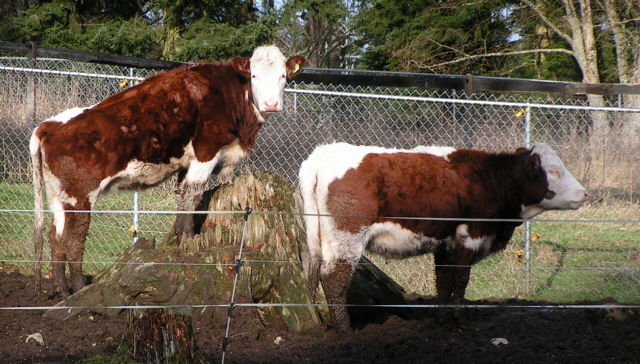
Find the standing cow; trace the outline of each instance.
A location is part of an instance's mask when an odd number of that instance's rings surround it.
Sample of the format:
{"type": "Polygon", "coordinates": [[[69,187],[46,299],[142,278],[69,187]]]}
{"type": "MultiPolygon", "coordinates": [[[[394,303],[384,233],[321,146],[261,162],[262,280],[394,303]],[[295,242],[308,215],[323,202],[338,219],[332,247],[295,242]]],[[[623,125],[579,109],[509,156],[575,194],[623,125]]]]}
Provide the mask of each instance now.
{"type": "Polygon", "coordinates": [[[328,303],[338,305],[329,307],[332,324],[343,331],[351,328],[345,306],[347,291],[356,265],[365,249],[392,258],[402,258],[433,253],[436,266],[436,285],[438,297],[445,302],[462,302],[469,279],[471,266],[491,254],[504,249],[520,222],[512,220],[529,219],[547,210],[556,209],[578,209],[588,198],[588,193],[565,168],[562,162],[548,145],[539,142],[530,150],[521,147],[514,153],[493,153],[444,147],[419,147],[412,150],[399,150],[337,143],[318,147],[302,164],[299,175],[311,261],[310,278],[313,290],[321,281],[328,303]],[[486,221],[481,219],[512,219],[504,222],[486,221]]]}
{"type": "MultiPolygon", "coordinates": [[[[90,222],[90,212],[101,195],[110,190],[141,190],[160,184],[176,173],[179,179],[177,208],[181,211],[194,211],[201,199],[209,177],[213,172],[222,175],[229,173],[253,148],[256,136],[266,117],[283,109],[283,98],[286,79],[296,76],[307,62],[303,55],[286,59],[276,46],[258,47],[250,58],[233,58],[228,62],[188,65],[151,76],[139,84],[118,93],[89,108],[70,109],[44,122],[34,130],[30,144],[35,190],[35,209],[34,238],[36,253],[36,287],[41,290],[41,265],[44,222],[42,184],[44,180],[49,206],[53,213],[48,239],[51,247],[52,267],[56,286],[63,296],[69,296],[65,274],[65,262],[69,262],[71,288],[75,293],[86,284],[82,271],[84,246],[90,222]]],[[[178,239],[194,236],[193,214],[178,214],[174,226],[178,239]]]]}

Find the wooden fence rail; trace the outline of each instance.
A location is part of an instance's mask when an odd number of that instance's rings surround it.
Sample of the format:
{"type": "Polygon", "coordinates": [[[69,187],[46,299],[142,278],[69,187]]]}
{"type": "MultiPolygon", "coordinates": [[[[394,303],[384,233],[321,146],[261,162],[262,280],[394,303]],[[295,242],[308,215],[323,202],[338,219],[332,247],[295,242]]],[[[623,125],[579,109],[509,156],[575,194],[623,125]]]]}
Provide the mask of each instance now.
{"type": "MultiPolygon", "coordinates": [[[[478,91],[521,92],[541,92],[574,95],[594,94],[599,95],[615,95],[640,94],[640,84],[622,84],[602,83],[594,84],[522,79],[487,77],[468,75],[451,75],[404,73],[386,73],[351,70],[316,69],[310,68],[296,78],[296,82],[331,84],[335,85],[383,87],[411,87],[435,89],[464,90],[468,94],[478,91]]],[[[136,67],[158,69],[167,69],[176,67],[185,63],[123,56],[92,52],[44,47],[40,47],[35,43],[25,44],[0,41],[0,52],[21,54],[39,57],[59,58],[82,62],[103,63],[129,67],[136,67]]]]}

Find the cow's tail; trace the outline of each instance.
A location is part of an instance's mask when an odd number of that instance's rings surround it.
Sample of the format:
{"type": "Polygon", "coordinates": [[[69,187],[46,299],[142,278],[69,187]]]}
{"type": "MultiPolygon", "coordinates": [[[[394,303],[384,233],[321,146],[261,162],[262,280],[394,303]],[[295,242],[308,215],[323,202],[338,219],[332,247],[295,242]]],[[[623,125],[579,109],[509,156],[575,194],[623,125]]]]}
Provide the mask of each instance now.
{"type": "Polygon", "coordinates": [[[35,265],[34,269],[36,284],[36,291],[40,293],[42,286],[42,280],[41,271],[42,267],[43,245],[44,221],[44,208],[43,183],[42,157],[40,141],[36,134],[36,129],[31,136],[30,145],[30,152],[32,164],[32,168],[35,200],[34,207],[35,211],[34,216],[33,234],[35,253],[35,265]]]}
{"type": "Polygon", "coordinates": [[[319,209],[317,195],[317,185],[318,181],[317,170],[307,162],[302,165],[299,176],[300,189],[302,196],[304,208],[304,220],[306,228],[307,245],[310,253],[309,259],[308,280],[314,300],[320,281],[320,271],[322,263],[321,234],[319,209]]]}

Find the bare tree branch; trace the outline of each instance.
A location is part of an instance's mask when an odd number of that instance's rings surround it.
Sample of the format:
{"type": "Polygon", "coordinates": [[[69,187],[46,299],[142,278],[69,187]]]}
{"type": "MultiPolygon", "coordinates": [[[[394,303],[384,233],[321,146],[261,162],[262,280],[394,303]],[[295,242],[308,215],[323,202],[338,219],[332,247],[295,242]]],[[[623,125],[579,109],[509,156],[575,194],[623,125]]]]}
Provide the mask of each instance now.
{"type": "Polygon", "coordinates": [[[444,62],[432,65],[427,65],[421,64],[415,60],[411,60],[408,62],[418,68],[427,69],[434,69],[438,67],[458,63],[471,60],[489,57],[495,57],[516,55],[536,53],[564,53],[569,55],[573,57],[574,55],[572,51],[565,49],[559,48],[554,49],[542,49],[528,50],[508,52],[501,52],[489,53],[477,55],[468,55],[464,57],[459,58],[455,60],[444,62]]]}
{"type": "Polygon", "coordinates": [[[559,36],[569,43],[573,45],[573,39],[569,35],[564,32],[543,14],[541,10],[536,7],[530,0],[520,0],[525,4],[538,15],[539,18],[550,28],[559,36]]]}

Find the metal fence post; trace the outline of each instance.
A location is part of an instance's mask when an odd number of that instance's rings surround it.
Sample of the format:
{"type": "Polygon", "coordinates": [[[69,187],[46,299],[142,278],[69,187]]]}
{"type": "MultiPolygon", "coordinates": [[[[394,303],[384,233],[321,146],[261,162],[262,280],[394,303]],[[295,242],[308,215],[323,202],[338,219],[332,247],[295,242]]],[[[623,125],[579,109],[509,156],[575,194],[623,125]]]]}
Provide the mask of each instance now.
{"type": "MultiPolygon", "coordinates": [[[[37,126],[36,117],[36,78],[35,73],[31,72],[28,74],[27,93],[27,119],[26,121],[29,126],[34,128],[37,126]]],[[[30,42],[31,48],[28,55],[28,63],[30,68],[35,69],[36,67],[37,46],[38,46],[36,42],[30,42]]]]}
{"type": "MultiPolygon", "coordinates": [[[[139,220],[139,194],[136,190],[133,195],[133,220],[132,224],[133,244],[138,240],[139,220]]],[[[135,84],[135,81],[133,81],[134,69],[131,67],[129,72],[132,79],[131,85],[135,84]]]]}
{"type": "MultiPolygon", "coordinates": [[[[524,290],[526,295],[528,295],[530,291],[531,270],[530,257],[530,222],[525,220],[524,245],[525,273],[525,286],[524,290]]],[[[531,109],[529,103],[527,103],[525,114],[525,144],[527,148],[531,148],[531,121],[530,123],[531,109]]]]}

